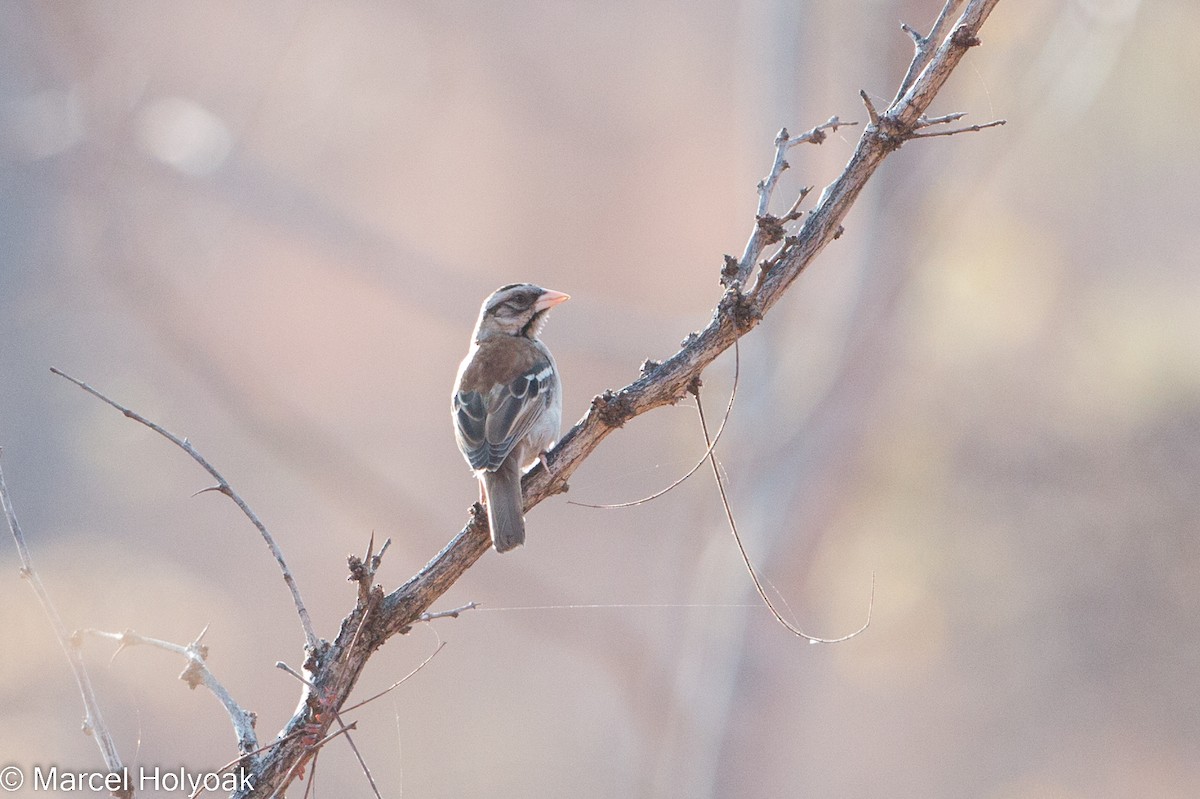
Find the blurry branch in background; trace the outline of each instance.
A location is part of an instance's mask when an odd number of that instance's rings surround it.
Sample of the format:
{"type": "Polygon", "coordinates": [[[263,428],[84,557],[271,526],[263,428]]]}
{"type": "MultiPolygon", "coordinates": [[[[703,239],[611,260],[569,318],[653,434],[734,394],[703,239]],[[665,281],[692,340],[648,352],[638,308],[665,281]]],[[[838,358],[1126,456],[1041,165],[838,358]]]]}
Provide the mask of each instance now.
{"type": "MultiPolygon", "coordinates": [[[[65,653],[81,694],[85,709],[83,731],[95,739],[106,767],[110,773],[122,773],[125,767],[117,750],[116,745],[103,719],[77,640],[67,633],[67,629],[32,564],[31,558],[0,467],[0,501],[11,533],[16,544],[21,564],[20,575],[29,582],[40,602],[58,641],[65,653]]],[[[129,789],[112,792],[117,797],[128,797],[132,795],[129,789]]]]}
{"type": "MultiPolygon", "coordinates": [[[[979,44],[978,31],[999,0],[947,0],[928,37],[905,25],[917,49],[894,100],[880,112],[863,92],[869,119],[843,172],[823,190],[814,208],[805,215],[799,209],[809,190],[803,189],[783,217],[772,217],[768,208],[778,175],[787,167],[784,153],[796,143],[821,140],[826,130],[846,125],[835,117],[795,139],[780,131],[772,170],[760,185],[755,227],[741,259],[727,256],[718,278],[725,288],[705,329],[689,334],[671,357],[660,363],[647,360],[638,378],[625,387],[596,396],[586,414],[523,480],[525,510],[566,489],[569,477],[608,435],[642,413],[677,402],[698,387],[703,370],[757,325],[822,250],[843,233],[842,221],[883,159],[911,139],[983,129],[1003,122],[930,134],[919,130],[961,118],[955,114],[933,118],[925,116],[929,105],[969,48],[979,44]],[[765,247],[781,244],[766,260],[758,260],[765,247]],[[802,220],[798,231],[788,236],[787,225],[802,220]]],[[[483,506],[473,505],[468,523],[428,564],[401,586],[388,594],[374,581],[384,552],[349,557],[350,580],[358,584],[357,600],[332,641],[317,640],[297,587],[275,542],[248,506],[191,444],[77,380],[53,370],[131,418],[147,426],[184,450],[218,482],[214,489],[230,497],[257,528],[275,556],[294,599],[306,638],[305,676],[289,668],[305,685],[300,707],[271,745],[238,758],[249,771],[251,787],[234,793],[238,798],[279,796],[324,743],[355,728],[339,716],[371,655],[390,637],[407,632],[422,619],[438,617],[428,610],[489,548],[490,542],[483,506]]],[[[47,610],[79,680],[92,727],[99,728],[99,716],[78,654],[68,645],[61,619],[47,610]]],[[[0,478],[6,515],[17,539],[26,576],[33,575],[8,497],[0,478]]],[[[121,767],[115,749],[106,733],[100,747],[111,769],[121,767]]],[[[717,466],[705,427],[708,461],[717,466]]],[[[774,609],[751,567],[760,596],[774,609]]],[[[44,589],[34,580],[35,590],[48,608],[44,589]]],[[[805,635],[776,613],[776,618],[798,635],[805,635]]]]}
{"type": "Polygon", "coordinates": [[[74,637],[85,635],[117,642],[118,646],[113,659],[125,648],[138,645],[146,645],[182,656],[189,663],[178,677],[193,689],[200,685],[205,686],[224,706],[229,716],[238,740],[239,753],[247,754],[259,748],[254,728],[256,717],[254,713],[245,710],[234,700],[229,692],[216,678],[207,667],[208,647],[201,642],[207,630],[207,626],[193,641],[186,646],[141,635],[131,630],[118,633],[89,629],[78,631],[74,637]]]}
{"type": "Polygon", "coordinates": [[[247,517],[259,532],[273,555],[282,572],[283,578],[292,595],[305,636],[307,649],[311,650],[316,646],[317,640],[309,614],[303,602],[297,585],[284,559],[282,552],[265,526],[249,506],[232,488],[226,480],[194,447],[186,438],[181,438],[141,415],[121,405],[85,383],[52,367],[51,372],[69,381],[122,413],[127,417],[144,425],[170,441],[183,450],[215,479],[217,484],[200,492],[214,490],[228,496],[247,517]]]}

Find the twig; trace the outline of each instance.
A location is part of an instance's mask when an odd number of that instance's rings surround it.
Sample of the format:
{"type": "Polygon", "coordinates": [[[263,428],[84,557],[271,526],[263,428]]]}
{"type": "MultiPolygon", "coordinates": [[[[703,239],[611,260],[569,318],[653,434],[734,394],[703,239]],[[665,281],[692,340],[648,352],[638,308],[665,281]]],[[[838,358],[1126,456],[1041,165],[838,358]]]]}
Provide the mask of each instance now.
{"type": "MultiPolygon", "coordinates": [[[[855,126],[858,122],[842,122],[836,115],[825,122],[796,137],[791,137],[786,127],[781,129],[775,139],[776,152],[770,172],[757,186],[758,202],[755,216],[756,224],[741,257],[737,262],[736,275],[737,284],[746,287],[756,261],[764,247],[782,238],[778,224],[780,220],[769,215],[769,205],[777,182],[782,172],[791,167],[786,160],[787,152],[794,146],[804,143],[821,144],[826,138],[825,130],[836,131],[840,126],[855,126]]],[[[799,199],[789,215],[795,212],[799,199]]],[[[801,195],[801,201],[807,193],[805,189],[801,195]]]]}
{"type": "Polygon", "coordinates": [[[934,57],[938,45],[946,35],[952,16],[962,4],[963,0],[948,0],[943,7],[928,36],[922,36],[906,22],[900,26],[913,40],[915,52],[905,75],[901,81],[893,104],[905,95],[934,57]]]}
{"type": "MultiPolygon", "coordinates": [[[[748,573],[758,594],[777,622],[793,634],[813,644],[825,644],[840,643],[851,639],[863,632],[869,627],[873,610],[874,596],[874,575],[872,575],[872,586],[866,621],[860,628],[842,637],[829,639],[812,636],[785,619],[777,609],[765,590],[740,536],[726,492],[723,479],[714,453],[710,453],[709,458],[729,526],[748,573]]],[[[710,444],[710,437],[700,399],[697,395],[697,405],[700,422],[706,444],[710,444]]]]}
{"type": "Polygon", "coordinates": [[[944,130],[931,133],[924,133],[914,132],[907,137],[913,139],[956,135],[961,133],[976,132],[986,129],[1005,125],[1007,120],[999,119],[988,123],[972,125],[966,127],[948,130],[944,130]]]}
{"type": "Polygon", "coordinates": [[[740,370],[740,351],[735,345],[735,356],[734,373],[730,396],[718,430],[707,450],[690,470],[666,487],[650,495],[637,500],[622,503],[608,504],[592,504],[568,500],[568,504],[595,509],[617,509],[637,506],[658,499],[683,483],[704,465],[712,451],[722,436],[736,399],[740,370]]]}
{"type": "Polygon", "coordinates": [[[131,629],[120,633],[108,632],[89,628],[81,630],[81,634],[117,642],[119,646],[112,658],[129,646],[146,645],[179,655],[188,661],[188,665],[178,677],[193,689],[202,684],[221,702],[229,716],[238,740],[238,748],[244,755],[258,749],[259,745],[254,727],[256,719],[255,714],[242,708],[223,685],[206,666],[207,648],[201,642],[207,628],[194,641],[186,646],[138,634],[131,629]]]}
{"type": "MultiPolygon", "coordinates": [[[[20,574],[32,587],[66,656],[81,695],[85,710],[84,731],[95,739],[106,767],[110,773],[121,773],[125,768],[111,734],[103,719],[97,698],[79,648],[73,642],[63,621],[33,565],[31,557],[4,479],[3,471],[0,467],[0,501],[12,536],[15,542],[21,564],[20,574]]],[[[133,796],[130,788],[112,792],[114,796],[123,797],[133,796]]]]}
{"type": "Polygon", "coordinates": [[[341,712],[346,713],[361,707],[380,698],[394,690],[418,673],[436,657],[445,646],[445,642],[440,640],[432,653],[419,664],[403,677],[375,695],[344,708],[341,712]]]}
{"type": "Polygon", "coordinates": [[[313,754],[303,797],[303,799],[309,799],[310,796],[315,797],[315,782],[319,760],[320,751],[313,754]]]}
{"type": "Polygon", "coordinates": [[[426,622],[441,618],[457,618],[464,612],[475,609],[479,607],[479,603],[472,601],[464,605],[449,610],[434,612],[428,612],[424,613],[419,617],[419,621],[426,622]]]}
{"type": "Polygon", "coordinates": [[[186,438],[181,438],[152,421],[118,403],[91,386],[51,366],[51,372],[65,379],[124,414],[128,418],[132,419],[149,428],[182,449],[217,481],[217,485],[205,490],[216,490],[230,498],[257,529],[266,543],[280,568],[284,579],[292,595],[304,632],[307,648],[312,651],[318,643],[309,614],[303,602],[297,585],[285,561],[281,550],[260,519],[220,473],[204,458],[186,438]]]}

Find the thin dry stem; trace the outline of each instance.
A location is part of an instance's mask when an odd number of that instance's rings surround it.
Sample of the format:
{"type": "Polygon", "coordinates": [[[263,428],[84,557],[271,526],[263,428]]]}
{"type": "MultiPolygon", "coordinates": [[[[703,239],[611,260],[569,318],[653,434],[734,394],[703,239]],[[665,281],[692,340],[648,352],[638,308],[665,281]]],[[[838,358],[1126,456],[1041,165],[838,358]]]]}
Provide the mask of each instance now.
{"type": "MultiPolygon", "coordinates": [[[[103,718],[97,698],[79,648],[73,642],[62,619],[35,569],[4,478],[3,469],[0,467],[0,503],[16,546],[21,564],[21,576],[27,580],[35,593],[58,641],[66,656],[79,690],[85,708],[84,731],[94,738],[109,773],[123,772],[124,766],[114,740],[103,718]]],[[[124,797],[131,796],[131,791],[119,790],[113,792],[113,796],[124,797]]]]}
{"type": "Polygon", "coordinates": [[[311,651],[318,643],[309,614],[301,597],[299,589],[287,565],[281,550],[261,520],[221,474],[203,457],[187,439],[179,437],[154,422],[111,399],[90,385],[51,366],[51,372],[65,379],[119,411],[127,417],[151,429],[183,450],[212,477],[217,481],[217,485],[206,490],[216,490],[230,498],[257,529],[270,550],[280,569],[293,598],[305,637],[306,647],[311,651]]]}
{"type": "Polygon", "coordinates": [[[664,488],[640,499],[622,503],[608,504],[592,504],[568,500],[568,504],[595,509],[602,509],[606,510],[633,507],[653,501],[663,496],[683,483],[704,465],[712,451],[721,438],[734,405],[740,373],[740,352],[735,346],[735,362],[734,373],[730,396],[718,430],[707,450],[691,469],[664,488]]]}
{"type": "Polygon", "coordinates": [[[697,409],[705,442],[710,445],[709,461],[712,468],[727,521],[746,569],[759,596],[776,621],[791,633],[813,644],[830,644],[848,641],[865,631],[870,626],[874,601],[874,575],[872,575],[872,585],[866,620],[861,627],[850,633],[837,638],[822,638],[808,634],[782,616],[767,593],[748,553],[737,528],[736,521],[728,499],[722,475],[715,454],[711,452],[711,442],[700,398],[697,396],[697,409]]]}

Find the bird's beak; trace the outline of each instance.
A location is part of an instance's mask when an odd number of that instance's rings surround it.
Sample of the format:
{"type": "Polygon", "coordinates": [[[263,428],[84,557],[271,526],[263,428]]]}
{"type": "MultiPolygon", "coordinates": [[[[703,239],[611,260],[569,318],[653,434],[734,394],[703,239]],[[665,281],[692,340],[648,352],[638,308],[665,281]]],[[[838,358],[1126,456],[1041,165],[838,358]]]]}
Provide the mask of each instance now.
{"type": "Polygon", "coordinates": [[[544,290],[534,305],[535,312],[541,312],[570,299],[570,295],[560,292],[552,290],[544,290]]]}

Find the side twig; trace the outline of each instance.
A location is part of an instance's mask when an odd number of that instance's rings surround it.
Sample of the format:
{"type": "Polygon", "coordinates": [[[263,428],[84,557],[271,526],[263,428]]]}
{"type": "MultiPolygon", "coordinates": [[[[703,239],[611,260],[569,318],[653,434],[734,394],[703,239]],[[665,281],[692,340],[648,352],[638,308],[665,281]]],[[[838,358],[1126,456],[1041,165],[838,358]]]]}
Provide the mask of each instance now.
{"type": "MultiPolygon", "coordinates": [[[[799,136],[791,137],[786,127],[781,129],[775,139],[775,156],[770,172],[759,182],[757,189],[759,198],[755,216],[756,223],[741,257],[735,263],[727,256],[727,267],[723,275],[723,282],[726,286],[737,285],[747,287],[756,261],[764,248],[783,239],[782,219],[769,214],[770,202],[777,182],[782,173],[790,167],[785,157],[791,148],[802,143],[822,144],[827,137],[826,130],[836,132],[839,127],[857,125],[857,122],[842,122],[836,115],[799,136]]],[[[794,218],[800,201],[809,193],[805,188],[787,216],[794,218]]]]}
{"type": "Polygon", "coordinates": [[[962,5],[963,0],[949,0],[944,5],[929,34],[925,37],[905,22],[900,26],[913,40],[915,53],[901,82],[893,102],[897,102],[908,91],[935,56],[938,46],[946,35],[953,20],[953,16],[962,5]]]}
{"type": "Polygon", "coordinates": [[[144,645],[167,651],[185,658],[189,664],[178,677],[193,689],[201,685],[208,689],[226,709],[238,740],[238,749],[244,755],[254,752],[259,746],[254,727],[256,720],[255,714],[242,708],[223,685],[207,667],[208,648],[202,642],[207,627],[190,644],[182,645],[142,635],[130,630],[119,633],[90,629],[82,629],[79,634],[117,642],[118,648],[113,657],[129,646],[144,645]]]}
{"type": "Polygon", "coordinates": [[[283,578],[292,595],[306,640],[306,648],[311,651],[316,648],[318,641],[308,612],[301,597],[298,586],[287,565],[281,550],[261,520],[221,474],[204,458],[186,438],[181,438],[152,421],[116,402],[88,384],[52,367],[51,372],[65,379],[119,411],[127,417],[149,428],[182,449],[216,481],[216,485],[206,490],[215,490],[229,497],[257,529],[267,545],[281,570],[283,578]]]}

